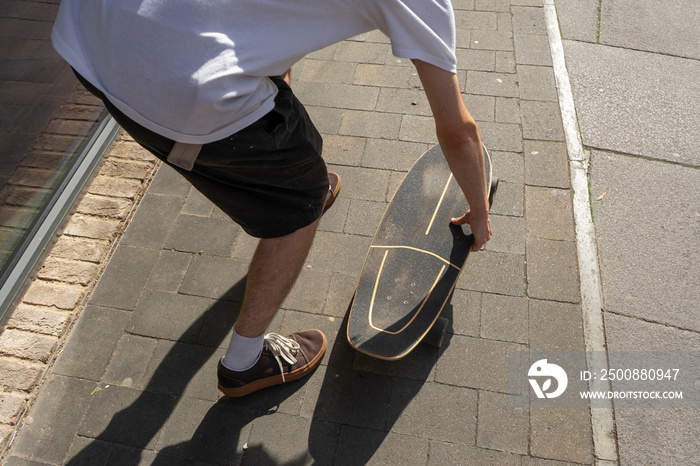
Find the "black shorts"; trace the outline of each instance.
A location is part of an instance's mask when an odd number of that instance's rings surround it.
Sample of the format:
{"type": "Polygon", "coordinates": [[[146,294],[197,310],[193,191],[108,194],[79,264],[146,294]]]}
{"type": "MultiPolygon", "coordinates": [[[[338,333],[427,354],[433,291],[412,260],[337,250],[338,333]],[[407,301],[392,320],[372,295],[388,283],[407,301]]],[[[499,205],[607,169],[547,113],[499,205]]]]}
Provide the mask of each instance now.
{"type": "MultiPolygon", "coordinates": [[[[322,139],[303,106],[293,94],[291,88],[279,77],[272,77],[279,90],[275,100],[275,108],[255,123],[224,139],[203,145],[191,171],[172,166],[198,190],[235,221],[250,235],[260,238],[280,237],[291,233],[314,222],[321,216],[329,186],[326,165],[321,156],[322,139]]],[[[111,104],[100,91],[78,75],[79,80],[91,92],[101,98],[114,118],[133,139],[166,163],[175,142],[143,127],[126,116],[111,104]]]]}

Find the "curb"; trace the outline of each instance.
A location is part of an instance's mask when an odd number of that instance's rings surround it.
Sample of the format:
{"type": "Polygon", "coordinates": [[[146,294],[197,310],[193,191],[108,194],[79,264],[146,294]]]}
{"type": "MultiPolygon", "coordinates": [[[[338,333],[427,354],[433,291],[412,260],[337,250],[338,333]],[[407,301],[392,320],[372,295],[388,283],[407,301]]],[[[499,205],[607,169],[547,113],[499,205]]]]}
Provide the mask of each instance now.
{"type": "MultiPolygon", "coordinates": [[[[587,363],[590,369],[594,352],[606,352],[606,347],[602,308],[602,295],[594,225],[590,213],[590,203],[588,191],[588,161],[584,152],[572,92],[568,75],[559,24],[554,0],[544,0],[544,10],[557,89],[569,159],[571,183],[574,193],[573,204],[579,272],[582,314],[587,363]]],[[[595,457],[600,464],[618,463],[618,457],[613,406],[611,400],[606,400],[604,408],[591,408],[591,419],[595,457]]],[[[592,380],[589,384],[592,390],[609,391],[609,381],[592,380]]]]}

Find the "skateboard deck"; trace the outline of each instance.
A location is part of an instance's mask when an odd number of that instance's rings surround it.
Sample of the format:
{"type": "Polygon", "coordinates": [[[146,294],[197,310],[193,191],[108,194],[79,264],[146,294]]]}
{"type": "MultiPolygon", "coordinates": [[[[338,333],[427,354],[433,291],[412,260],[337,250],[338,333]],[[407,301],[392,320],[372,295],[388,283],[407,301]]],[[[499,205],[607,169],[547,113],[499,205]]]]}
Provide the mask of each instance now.
{"type": "MultiPolygon", "coordinates": [[[[440,148],[437,144],[419,158],[404,179],[386,210],[369,249],[359,281],[348,320],[347,337],[351,346],[360,352],[380,359],[395,360],[404,357],[425,338],[440,347],[447,322],[439,316],[449,299],[468,256],[474,239],[467,224],[462,227],[451,224],[451,218],[463,216],[468,207],[464,196],[451,172],[440,148]]],[[[492,183],[491,155],[483,148],[490,202],[498,180],[492,183]]]]}

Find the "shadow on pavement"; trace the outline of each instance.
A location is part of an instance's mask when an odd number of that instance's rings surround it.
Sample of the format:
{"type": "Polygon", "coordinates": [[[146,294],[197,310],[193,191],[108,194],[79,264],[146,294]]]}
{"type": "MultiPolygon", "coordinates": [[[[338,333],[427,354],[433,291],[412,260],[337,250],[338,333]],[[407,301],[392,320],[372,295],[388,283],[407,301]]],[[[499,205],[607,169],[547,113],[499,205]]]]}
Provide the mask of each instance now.
{"type": "MultiPolygon", "coordinates": [[[[429,377],[437,359],[438,349],[421,345],[406,358],[395,362],[380,361],[355,352],[346,341],[346,323],[341,325],[326,366],[322,366],[310,377],[252,394],[243,399],[221,398],[216,402],[185,396],[186,389],[202,366],[209,363],[231,330],[235,322],[240,304],[230,301],[218,300],[183,333],[188,336],[214,318],[217,325],[209,325],[205,345],[174,345],[163,359],[143,391],[122,387],[113,387],[112,406],[129,403],[129,397],[136,398],[124,409],[104,407],[105,416],[112,416],[108,424],[94,439],[79,437],[75,446],[86,445],[68,461],[67,465],[108,464],[132,465],[141,463],[177,465],[201,462],[219,464],[279,464],[262,445],[243,446],[254,420],[276,413],[285,402],[295,403],[304,396],[304,405],[313,410],[308,437],[308,451],[292,455],[284,461],[284,465],[318,464],[365,464],[371,459],[390,433],[395,422],[429,377]],[[161,441],[169,445],[158,452],[154,450],[161,441]]],[[[234,285],[224,296],[242,296],[245,285],[245,278],[234,285]]],[[[444,312],[451,318],[451,305],[444,312]]]]}

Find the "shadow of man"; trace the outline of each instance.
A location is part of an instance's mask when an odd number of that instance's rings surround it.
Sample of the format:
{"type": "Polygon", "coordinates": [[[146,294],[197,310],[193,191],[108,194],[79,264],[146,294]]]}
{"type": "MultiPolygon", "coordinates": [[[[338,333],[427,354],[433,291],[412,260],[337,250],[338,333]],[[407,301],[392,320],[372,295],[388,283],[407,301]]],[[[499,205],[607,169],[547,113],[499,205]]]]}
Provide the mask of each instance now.
{"type": "MultiPolygon", "coordinates": [[[[178,341],[184,340],[202,330],[208,322],[205,339],[200,332],[197,345],[174,344],[165,356],[142,391],[123,389],[122,399],[139,394],[130,405],[114,414],[106,428],[89,444],[68,461],[68,465],[101,464],[136,464],[140,460],[134,457],[134,449],[139,450],[151,449],[156,441],[156,437],[168,421],[182,399],[186,389],[198,371],[210,360],[232,330],[240,308],[240,302],[228,301],[242,297],[245,287],[245,277],[235,284],[223,295],[224,299],[217,300],[188,327],[178,341]],[[121,448],[114,448],[114,444],[130,446],[129,451],[121,448]]],[[[217,437],[220,442],[218,448],[226,449],[228,445],[236,445],[240,430],[251,421],[256,411],[237,408],[235,415],[223,414],[220,407],[225,404],[217,404],[210,411],[218,424],[217,437]]],[[[211,404],[210,400],[194,400],[198,402],[211,404]]],[[[109,390],[119,390],[123,387],[114,387],[109,390]]]]}
{"type": "MultiPolygon", "coordinates": [[[[340,425],[339,434],[333,463],[341,465],[365,465],[373,458],[387,438],[396,422],[430,377],[439,355],[449,344],[451,333],[446,334],[441,349],[424,344],[420,345],[403,359],[396,361],[384,361],[361,354],[352,349],[346,340],[347,320],[341,327],[330,356],[313,414],[309,437],[309,454],[314,459],[322,458],[327,450],[327,430],[330,423],[340,425]]],[[[452,307],[449,303],[441,314],[451,321],[452,307]]]]}

